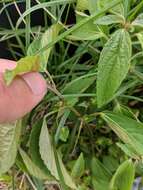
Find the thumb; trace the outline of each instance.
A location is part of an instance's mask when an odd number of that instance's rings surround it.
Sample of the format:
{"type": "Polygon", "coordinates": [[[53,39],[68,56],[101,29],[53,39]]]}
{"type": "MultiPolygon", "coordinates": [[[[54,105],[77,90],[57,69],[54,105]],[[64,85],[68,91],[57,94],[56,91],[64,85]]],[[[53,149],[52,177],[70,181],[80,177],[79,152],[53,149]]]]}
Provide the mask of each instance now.
{"type": "Polygon", "coordinates": [[[27,113],[31,111],[41,100],[43,98],[47,91],[47,87],[46,82],[42,76],[42,75],[36,72],[27,73],[21,76],[16,77],[11,84],[12,85],[6,86],[3,77],[3,72],[7,69],[12,69],[16,66],[16,62],[8,60],[2,59],[0,59],[0,123],[13,121],[22,117],[27,113]]]}

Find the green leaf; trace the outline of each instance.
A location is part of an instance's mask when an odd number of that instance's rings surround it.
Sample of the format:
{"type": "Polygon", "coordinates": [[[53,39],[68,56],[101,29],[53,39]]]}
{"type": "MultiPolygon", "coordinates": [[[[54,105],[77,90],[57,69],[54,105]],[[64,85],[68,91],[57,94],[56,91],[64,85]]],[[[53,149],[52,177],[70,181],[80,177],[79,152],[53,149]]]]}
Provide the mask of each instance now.
{"type": "Polygon", "coordinates": [[[131,6],[132,0],[125,0],[123,1],[124,13],[124,17],[127,19],[131,6]]]}
{"type": "Polygon", "coordinates": [[[88,10],[88,0],[77,0],[77,3],[76,8],[79,12],[80,11],[88,10]]]}
{"type": "Polygon", "coordinates": [[[137,120],[136,116],[135,115],[130,108],[124,105],[117,104],[115,108],[114,107],[114,112],[121,114],[123,114],[123,115],[131,118],[137,120]]]}
{"type": "Polygon", "coordinates": [[[21,126],[21,121],[19,120],[14,123],[4,124],[0,124],[0,175],[8,171],[13,164],[14,164],[17,153],[17,150],[20,136],[21,126]]]}
{"type": "MultiPolygon", "coordinates": [[[[31,44],[29,46],[27,52],[27,56],[34,56],[39,49],[40,45],[41,45],[41,41],[42,35],[39,36],[33,40],[31,44]]],[[[41,66],[41,65],[40,64],[40,66],[41,66]]]]}
{"type": "Polygon", "coordinates": [[[60,133],[60,140],[64,142],[66,142],[68,138],[69,134],[69,129],[66,127],[62,127],[60,133]]]}
{"type": "Polygon", "coordinates": [[[135,169],[134,165],[131,160],[128,160],[126,161],[121,164],[112,178],[112,179],[110,184],[111,190],[119,189],[117,190],[131,190],[132,188],[133,183],[134,181],[135,173],[135,169]]]}
{"type": "Polygon", "coordinates": [[[68,83],[62,91],[63,94],[76,94],[84,92],[96,79],[96,73],[91,73],[84,75],[75,79],[68,83]]]}
{"type": "MultiPolygon", "coordinates": [[[[40,49],[52,42],[54,40],[55,40],[59,33],[62,27],[58,24],[55,24],[53,25],[48,29],[38,38],[32,42],[28,49],[28,50],[27,54],[30,55],[35,55],[39,49],[40,49]]],[[[45,71],[47,69],[47,65],[49,58],[52,48],[51,46],[50,48],[49,48],[45,51],[39,54],[40,61],[41,71],[45,71]]]]}
{"type": "Polygon", "coordinates": [[[93,188],[97,190],[109,190],[109,182],[112,176],[110,172],[99,160],[94,157],[93,156],[91,163],[92,179],[93,188]]]}
{"type": "MultiPolygon", "coordinates": [[[[75,94],[82,93],[95,81],[96,77],[96,73],[91,73],[86,75],[85,75],[77,78],[68,83],[62,91],[63,94],[75,94]]],[[[63,127],[66,121],[70,114],[71,110],[70,110],[66,108],[65,110],[64,108],[64,112],[62,117],[59,123],[55,136],[55,142],[57,143],[59,139],[61,131],[61,130],[63,127]]],[[[72,97],[73,96],[69,97],[66,97],[65,99],[68,104],[68,105],[73,106],[78,102],[78,98],[76,97],[72,97]]]]}
{"type": "MultiPolygon", "coordinates": [[[[49,171],[50,171],[52,176],[53,176],[58,180],[60,180],[59,173],[57,167],[57,163],[55,157],[54,148],[51,142],[51,140],[47,127],[46,121],[44,119],[43,124],[42,129],[41,129],[39,142],[40,152],[41,157],[44,162],[44,163],[49,171]]],[[[62,173],[64,180],[65,184],[70,187],[74,189],[76,189],[76,187],[73,181],[69,175],[62,162],[62,160],[58,154],[58,159],[62,173]]]]}
{"type": "Polygon", "coordinates": [[[78,186],[77,190],[87,190],[87,187],[84,185],[80,185],[82,186],[78,186]]]}
{"type": "Polygon", "coordinates": [[[7,85],[10,85],[12,81],[17,75],[21,75],[21,74],[33,71],[39,71],[40,67],[39,58],[38,56],[27,56],[27,57],[20,59],[17,63],[17,65],[15,69],[11,70],[6,70],[4,74],[4,78],[6,82],[7,85]]]}
{"type": "Polygon", "coordinates": [[[103,163],[106,168],[111,172],[114,172],[117,168],[119,164],[117,159],[111,156],[104,156],[103,159],[103,163]]]}
{"type": "Polygon", "coordinates": [[[59,180],[59,177],[56,165],[55,157],[53,148],[50,137],[47,127],[46,121],[44,119],[43,124],[43,125],[41,129],[39,141],[40,153],[41,157],[44,162],[44,163],[48,169],[55,178],[59,180]]]}
{"type": "MultiPolygon", "coordinates": [[[[83,76],[77,78],[68,83],[67,84],[62,91],[63,94],[77,94],[82,93],[88,89],[86,88],[89,88],[93,83],[96,79],[96,73],[91,73],[87,74],[83,76]]],[[[66,101],[71,105],[69,106],[73,106],[78,102],[78,98],[76,97],[68,97],[67,99],[66,97],[66,101]]]]}
{"type": "Polygon", "coordinates": [[[141,122],[137,122],[137,121],[133,119],[128,117],[121,114],[118,114],[110,112],[106,112],[102,114],[104,115],[103,116],[104,120],[108,122],[110,127],[118,136],[118,137],[132,149],[133,153],[135,153],[139,156],[142,156],[143,154],[143,125],[141,122]]]}
{"type": "Polygon", "coordinates": [[[37,166],[30,158],[21,148],[19,151],[25,165],[27,169],[30,174],[31,175],[37,178],[42,179],[49,179],[42,170],[38,167],[37,166]]]}
{"type": "Polygon", "coordinates": [[[43,160],[41,158],[39,151],[39,139],[41,128],[42,128],[43,120],[41,119],[32,126],[32,129],[29,142],[30,155],[33,163],[38,167],[39,167],[44,174],[45,177],[46,175],[49,180],[51,177],[49,170],[48,170],[44,164],[43,160]]]}
{"type": "Polygon", "coordinates": [[[118,23],[124,23],[124,18],[120,16],[116,15],[106,15],[108,16],[104,16],[96,20],[94,23],[100,25],[108,25],[118,23]]]}
{"type": "Polygon", "coordinates": [[[108,181],[104,181],[101,179],[97,181],[96,178],[94,178],[92,179],[93,189],[98,190],[106,190],[104,189],[109,190],[110,190],[109,186],[109,182],[108,181]]]}
{"type": "Polygon", "coordinates": [[[99,160],[94,157],[92,159],[91,166],[92,176],[95,177],[95,178],[97,181],[102,179],[102,181],[109,181],[111,177],[111,175],[110,171],[106,168],[105,167],[99,160]]]}
{"type": "MultiPolygon", "coordinates": [[[[40,49],[41,48],[47,45],[53,41],[55,40],[59,33],[62,27],[60,26],[62,25],[56,24],[52,25],[42,36],[41,41],[41,45],[40,49]]],[[[49,56],[51,52],[52,48],[48,48],[46,51],[41,54],[41,60],[40,58],[42,66],[45,71],[47,68],[47,64],[49,57],[49,56]]]]}
{"type": "Polygon", "coordinates": [[[89,11],[91,15],[98,11],[99,9],[99,5],[98,7],[99,3],[98,0],[94,1],[96,0],[88,0],[88,3],[89,11]]]}
{"type": "MultiPolygon", "coordinates": [[[[63,94],[75,94],[82,93],[95,81],[96,77],[96,73],[91,73],[86,75],[85,75],[77,78],[68,83],[62,91],[63,94]]],[[[61,130],[63,127],[66,121],[70,114],[71,110],[70,110],[66,108],[65,110],[64,108],[64,112],[62,117],[59,123],[55,136],[55,142],[57,143],[59,139],[61,131],[61,130]]],[[[73,106],[78,102],[78,98],[76,97],[72,97],[72,96],[70,97],[66,97],[65,99],[67,103],[68,101],[68,105],[73,106]]]]}
{"type": "Polygon", "coordinates": [[[138,26],[143,27],[143,13],[141,13],[141,14],[137,16],[137,17],[132,23],[133,26],[138,26]]]}
{"type": "MultiPolygon", "coordinates": [[[[135,170],[136,168],[136,175],[141,176],[143,176],[143,160],[138,160],[138,163],[137,161],[135,166],[136,166],[135,170]]],[[[142,181],[141,184],[142,186],[142,181]]]]}
{"type": "Polygon", "coordinates": [[[143,32],[139,33],[136,34],[139,41],[141,45],[143,51],[143,32]]]}
{"type": "Polygon", "coordinates": [[[110,102],[113,97],[115,93],[126,76],[128,72],[130,64],[131,52],[131,40],[128,32],[123,29],[119,29],[114,33],[105,45],[101,53],[100,58],[98,65],[97,86],[97,99],[98,107],[100,107],[110,102]]]}
{"type": "MultiPolygon", "coordinates": [[[[88,0],[88,6],[87,6],[89,9],[90,14],[93,14],[98,11],[102,10],[102,9],[107,7],[111,4],[113,0],[88,0]]],[[[122,13],[123,12],[121,8],[121,2],[118,6],[117,4],[114,8],[110,9],[115,12],[122,13]]]]}
{"type": "Polygon", "coordinates": [[[60,168],[64,179],[65,184],[69,187],[76,190],[77,188],[74,182],[73,181],[72,177],[70,176],[66,169],[60,156],[61,155],[57,153],[58,155],[58,159],[60,168]]]}
{"type": "MultiPolygon", "coordinates": [[[[90,21],[73,32],[72,32],[70,36],[68,36],[69,39],[74,40],[96,40],[105,36],[104,35],[101,31],[99,31],[97,27],[93,22],[92,20],[90,21]]],[[[85,17],[82,16],[78,16],[78,20],[77,23],[85,17]]]]}
{"type": "MultiPolygon", "coordinates": [[[[100,11],[105,8],[109,6],[113,1],[114,0],[78,0],[77,3],[77,5],[76,10],[81,11],[89,10],[90,14],[92,15],[97,12],[100,11]]],[[[120,5],[116,5],[113,9],[115,11],[119,13],[122,13],[123,11],[123,6],[121,2],[120,5]]]]}
{"type": "MultiPolygon", "coordinates": [[[[76,30],[71,33],[68,37],[69,39],[74,40],[96,40],[100,38],[104,37],[104,33],[99,30],[99,28],[94,24],[93,20],[92,20],[88,22],[76,30]]],[[[84,13],[80,12],[75,12],[77,13],[76,16],[76,22],[77,24],[81,22],[80,21],[84,20],[84,18],[90,17],[84,13]]]]}
{"type": "Polygon", "coordinates": [[[80,178],[83,174],[85,169],[85,163],[83,153],[81,153],[79,157],[76,161],[73,167],[71,174],[72,177],[76,179],[76,178],[80,178]]]}
{"type": "MultiPolygon", "coordinates": [[[[55,143],[58,144],[58,142],[61,136],[62,138],[64,137],[60,135],[63,135],[62,132],[65,127],[66,126],[64,126],[67,119],[69,117],[70,111],[70,110],[66,108],[63,110],[63,114],[60,120],[55,134],[55,138],[53,139],[55,139],[55,143]]],[[[70,99],[70,105],[73,105],[75,103],[76,99],[73,98],[72,101],[70,99]]],[[[67,133],[66,135],[68,135],[67,133]]]]}
{"type": "Polygon", "coordinates": [[[139,160],[140,158],[139,157],[129,145],[121,143],[116,143],[119,148],[128,156],[131,158],[136,159],[134,160],[139,160]]]}

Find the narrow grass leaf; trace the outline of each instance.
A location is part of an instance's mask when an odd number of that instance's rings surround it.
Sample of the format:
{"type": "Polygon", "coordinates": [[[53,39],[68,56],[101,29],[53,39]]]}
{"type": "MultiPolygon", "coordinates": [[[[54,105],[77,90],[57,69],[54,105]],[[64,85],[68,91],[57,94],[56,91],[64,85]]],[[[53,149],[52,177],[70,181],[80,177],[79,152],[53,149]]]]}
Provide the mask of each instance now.
{"type": "Polygon", "coordinates": [[[32,8],[27,9],[23,14],[22,13],[18,20],[16,26],[17,29],[21,23],[26,16],[39,9],[43,9],[49,7],[56,6],[57,5],[61,5],[67,3],[73,3],[77,0],[54,0],[54,1],[42,3],[36,5],[31,7],[32,8]]]}

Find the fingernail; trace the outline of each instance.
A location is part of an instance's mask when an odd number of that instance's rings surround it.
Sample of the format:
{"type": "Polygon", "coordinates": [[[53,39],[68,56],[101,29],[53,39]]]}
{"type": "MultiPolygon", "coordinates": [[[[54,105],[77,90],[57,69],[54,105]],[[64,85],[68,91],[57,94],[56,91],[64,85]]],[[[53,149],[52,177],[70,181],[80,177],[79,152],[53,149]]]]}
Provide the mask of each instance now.
{"type": "Polygon", "coordinates": [[[23,75],[22,76],[22,77],[33,93],[34,95],[38,95],[45,94],[47,91],[47,86],[46,82],[42,76],[41,74],[34,72],[30,72],[32,73],[27,73],[23,75]]]}

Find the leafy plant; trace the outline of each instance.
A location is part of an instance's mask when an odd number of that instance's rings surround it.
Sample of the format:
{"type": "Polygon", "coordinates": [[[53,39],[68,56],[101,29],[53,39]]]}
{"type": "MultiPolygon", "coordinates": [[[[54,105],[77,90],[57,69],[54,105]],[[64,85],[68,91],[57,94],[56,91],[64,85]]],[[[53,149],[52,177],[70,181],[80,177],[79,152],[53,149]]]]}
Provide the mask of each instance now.
{"type": "MultiPolygon", "coordinates": [[[[13,58],[17,61],[17,65],[14,70],[4,72],[4,77],[7,85],[10,85],[16,76],[27,72],[34,71],[41,72],[47,81],[49,90],[42,101],[32,112],[22,119],[14,124],[8,124],[0,125],[0,173],[1,177],[0,181],[6,181],[5,175],[14,175],[16,179],[15,186],[27,189],[33,188],[42,190],[47,187],[45,183],[52,184],[61,189],[92,190],[131,190],[136,177],[143,177],[143,110],[142,106],[143,100],[142,89],[143,79],[143,65],[142,61],[143,53],[143,16],[142,12],[143,4],[141,0],[136,1],[132,0],[55,0],[36,0],[34,5],[30,0],[22,1],[1,1],[0,18],[5,12],[11,24],[11,29],[0,28],[0,42],[6,41],[13,58]],[[43,11],[44,17],[43,22],[41,26],[33,26],[31,23],[31,15],[40,9],[43,11]],[[18,22],[13,24],[8,8],[10,6],[15,6],[19,14],[18,22]],[[20,12],[19,5],[22,2],[26,4],[26,11],[20,12]],[[17,171],[21,178],[20,185],[17,176],[17,171]],[[25,25],[22,29],[20,24],[25,25]],[[15,37],[15,43],[12,42],[15,37]],[[26,176],[27,181],[23,176],[26,176]]],[[[14,183],[11,178],[8,178],[10,182],[14,183]]]]}

